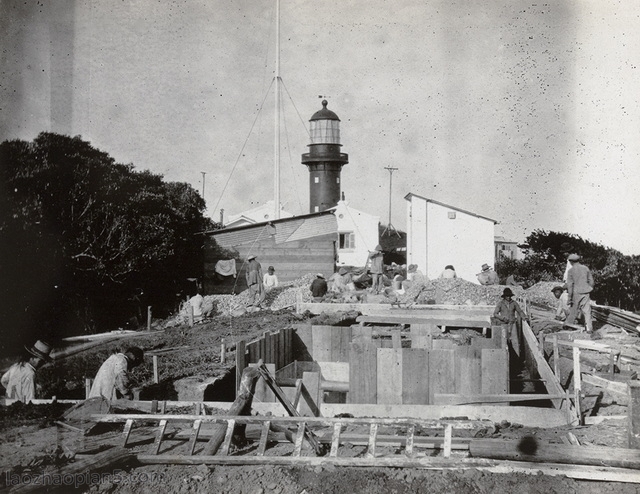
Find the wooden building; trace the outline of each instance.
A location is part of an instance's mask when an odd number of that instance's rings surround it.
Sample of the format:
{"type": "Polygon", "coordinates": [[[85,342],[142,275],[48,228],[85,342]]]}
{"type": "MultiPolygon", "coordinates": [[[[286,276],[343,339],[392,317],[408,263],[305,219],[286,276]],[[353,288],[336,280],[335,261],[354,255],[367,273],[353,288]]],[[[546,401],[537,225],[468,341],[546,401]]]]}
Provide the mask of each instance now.
{"type": "Polygon", "coordinates": [[[290,282],[308,273],[323,273],[327,278],[332,275],[336,266],[338,234],[337,220],[332,211],[322,212],[231,228],[227,228],[206,233],[204,260],[204,294],[221,293],[239,293],[246,288],[244,265],[249,254],[255,254],[265,273],[269,265],[274,266],[280,283],[290,282]],[[230,254],[236,262],[236,278],[219,276],[215,268],[218,261],[230,259],[230,254]]]}

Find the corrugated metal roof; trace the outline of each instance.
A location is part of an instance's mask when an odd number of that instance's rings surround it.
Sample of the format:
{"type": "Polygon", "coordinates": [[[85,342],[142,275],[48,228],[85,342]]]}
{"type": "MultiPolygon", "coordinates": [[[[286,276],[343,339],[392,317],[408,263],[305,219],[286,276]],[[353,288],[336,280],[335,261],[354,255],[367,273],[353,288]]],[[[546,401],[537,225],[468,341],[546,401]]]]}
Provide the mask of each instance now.
{"type": "Polygon", "coordinates": [[[250,228],[237,229],[226,232],[222,230],[216,232],[213,236],[218,245],[224,248],[230,248],[245,244],[251,244],[259,240],[263,240],[269,237],[273,231],[273,227],[266,224],[261,224],[261,225],[250,228]]]}
{"type": "Polygon", "coordinates": [[[337,220],[334,215],[327,215],[319,217],[307,218],[302,225],[285,240],[287,242],[306,239],[333,233],[337,235],[337,220]]]}
{"type": "Polygon", "coordinates": [[[408,193],[404,198],[409,202],[411,197],[416,197],[424,200],[431,203],[435,204],[454,210],[479,218],[491,221],[495,224],[499,223],[498,221],[463,209],[453,206],[431,199],[412,193],[408,193]]]}

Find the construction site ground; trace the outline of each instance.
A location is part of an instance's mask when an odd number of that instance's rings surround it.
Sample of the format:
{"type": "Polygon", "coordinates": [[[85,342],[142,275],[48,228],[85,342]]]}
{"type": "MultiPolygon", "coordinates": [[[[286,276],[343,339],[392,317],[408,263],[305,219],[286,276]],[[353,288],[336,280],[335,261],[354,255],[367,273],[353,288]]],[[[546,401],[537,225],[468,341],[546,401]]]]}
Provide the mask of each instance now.
{"type": "MultiPolygon", "coordinates": [[[[457,492],[481,493],[504,492],[535,493],[541,492],[620,493],[638,492],[639,484],[597,481],[575,480],[567,477],[518,473],[491,473],[475,469],[429,470],[414,468],[374,468],[366,467],[245,465],[241,466],[183,465],[140,465],[130,462],[118,466],[118,471],[108,470],[99,482],[80,485],[75,489],[66,484],[61,492],[90,492],[139,493],[155,492],[276,493],[374,493],[457,492]]],[[[159,368],[160,385],[188,376],[212,377],[226,372],[231,365],[220,363],[220,345],[223,339],[228,343],[260,336],[264,331],[292,326],[304,322],[327,325],[339,322],[345,315],[321,315],[309,320],[309,315],[296,314],[290,309],[215,316],[193,327],[180,323],[146,334],[105,342],[42,369],[40,377],[42,396],[65,398],[82,398],[84,394],[84,377],[94,375],[102,361],[115,350],[136,344],[148,351],[162,350],[159,368]]],[[[54,424],[69,405],[54,403],[46,405],[25,405],[17,403],[0,409],[0,464],[3,476],[1,484],[7,491],[21,487],[11,483],[21,475],[37,475],[58,470],[88,455],[122,443],[122,424],[99,428],[87,435],[54,424]]],[[[550,429],[533,429],[503,422],[487,433],[490,438],[515,439],[532,436],[543,442],[563,445],[571,434],[581,445],[627,447],[627,423],[625,419],[613,419],[594,425],[572,426],[550,429]]],[[[133,451],[146,452],[153,441],[153,429],[140,427],[132,435],[133,451]]],[[[598,415],[626,415],[626,408],[606,393],[598,405],[598,415]]],[[[605,328],[600,341],[628,347],[625,336],[614,328],[605,328]]],[[[133,379],[140,385],[152,383],[153,371],[148,363],[133,372],[133,379]]],[[[347,445],[341,447],[340,457],[363,457],[367,446],[347,445]]],[[[257,438],[232,447],[232,455],[249,454],[257,448],[257,438]]],[[[267,454],[289,455],[294,446],[285,442],[270,444],[267,454]]],[[[593,352],[592,360],[606,365],[608,359],[593,352]]],[[[185,444],[176,442],[171,453],[179,453],[185,444]]],[[[350,432],[365,435],[370,431],[364,427],[350,432]]],[[[40,492],[53,491],[53,485],[34,490],[40,492]]],[[[220,410],[206,410],[210,414],[225,414],[220,410]]],[[[548,322],[538,325],[550,331],[548,322]]],[[[193,413],[190,408],[181,413],[193,413]]]]}

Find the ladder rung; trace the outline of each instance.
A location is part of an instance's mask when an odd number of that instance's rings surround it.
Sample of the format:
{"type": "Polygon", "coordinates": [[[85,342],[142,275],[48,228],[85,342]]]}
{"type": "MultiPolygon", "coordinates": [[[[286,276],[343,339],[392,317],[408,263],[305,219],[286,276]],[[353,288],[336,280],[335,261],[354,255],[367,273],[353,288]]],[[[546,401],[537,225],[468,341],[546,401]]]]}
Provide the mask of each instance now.
{"type": "Polygon", "coordinates": [[[302,447],[303,443],[306,426],[306,422],[298,422],[298,428],[295,439],[295,445],[293,455],[297,457],[301,456],[302,447]]]}
{"type": "Polygon", "coordinates": [[[130,435],[133,424],[133,419],[128,419],[125,424],[123,431],[124,440],[123,447],[126,446],[128,440],[130,435]]]}
{"type": "Polygon", "coordinates": [[[378,428],[378,423],[372,423],[370,427],[369,441],[368,446],[367,457],[374,458],[376,453],[376,443],[378,428]]]}
{"type": "Polygon", "coordinates": [[[414,453],[413,451],[414,447],[415,425],[410,425],[407,430],[406,444],[405,451],[405,455],[408,457],[412,457],[414,453]]]}
{"type": "Polygon", "coordinates": [[[452,430],[453,428],[451,424],[446,424],[444,428],[444,445],[443,443],[444,454],[443,452],[445,458],[449,458],[451,456],[452,444],[452,430]]]}
{"type": "Polygon", "coordinates": [[[265,452],[268,440],[269,433],[271,422],[269,421],[265,421],[262,426],[262,431],[259,445],[257,453],[259,456],[263,456],[265,452]]]}
{"type": "Polygon", "coordinates": [[[202,422],[201,420],[195,420],[193,424],[193,434],[190,440],[189,445],[189,455],[193,455],[196,445],[198,437],[202,422]]]}
{"type": "Polygon", "coordinates": [[[332,439],[331,445],[330,456],[333,457],[337,457],[341,431],[342,429],[342,424],[338,422],[334,424],[332,439]]]}
{"type": "Polygon", "coordinates": [[[153,448],[152,454],[157,455],[159,452],[164,434],[167,424],[167,420],[160,420],[158,429],[158,433],[155,440],[153,448]]]}
{"type": "Polygon", "coordinates": [[[221,449],[221,454],[226,456],[229,452],[231,441],[232,439],[236,421],[233,419],[228,419],[228,425],[223,443],[221,449]]]}

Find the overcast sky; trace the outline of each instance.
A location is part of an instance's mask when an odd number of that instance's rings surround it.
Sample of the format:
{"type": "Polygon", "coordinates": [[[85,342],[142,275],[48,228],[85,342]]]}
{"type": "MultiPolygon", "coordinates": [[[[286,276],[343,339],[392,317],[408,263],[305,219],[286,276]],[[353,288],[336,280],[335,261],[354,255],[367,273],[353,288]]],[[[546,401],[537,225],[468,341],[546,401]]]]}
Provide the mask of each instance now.
{"type": "MultiPolygon", "coordinates": [[[[349,154],[349,163],[343,168],[342,187],[351,206],[388,220],[389,174],[384,167],[398,167],[393,176],[392,222],[398,229],[406,229],[406,194],[411,192],[498,220],[496,233],[520,242],[534,229],[570,232],[629,254],[640,254],[640,137],[640,2],[600,0],[537,2],[529,1],[281,0],[281,75],[283,82],[281,138],[281,199],[293,214],[308,213],[308,172],[299,159],[308,149],[308,120],[326,98],[341,120],[343,151],[349,154]]],[[[201,192],[204,172],[208,214],[218,220],[220,207],[229,216],[274,198],[274,136],[275,0],[130,1],[0,0],[0,139],[32,139],[43,130],[81,136],[119,161],[165,175],[165,180],[189,182],[201,192]]]]}

